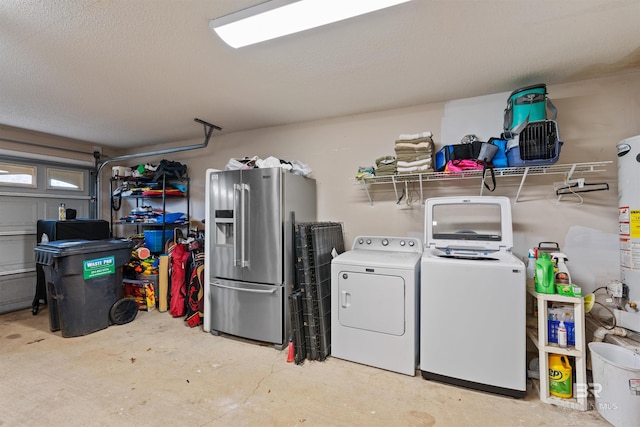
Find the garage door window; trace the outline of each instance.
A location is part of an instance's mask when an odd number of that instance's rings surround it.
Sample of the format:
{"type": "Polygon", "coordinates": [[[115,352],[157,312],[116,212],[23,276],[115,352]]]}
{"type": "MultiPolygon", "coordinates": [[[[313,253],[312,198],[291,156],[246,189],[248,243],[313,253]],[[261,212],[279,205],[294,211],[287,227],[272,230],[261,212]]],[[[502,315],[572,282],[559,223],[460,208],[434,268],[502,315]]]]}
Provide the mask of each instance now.
{"type": "Polygon", "coordinates": [[[84,175],[82,171],[65,170],[59,169],[47,168],[47,189],[56,189],[78,191],[83,191],[84,175]]]}
{"type": "Polygon", "coordinates": [[[4,163],[0,162],[0,185],[7,186],[36,188],[36,167],[16,164],[4,163]]]}

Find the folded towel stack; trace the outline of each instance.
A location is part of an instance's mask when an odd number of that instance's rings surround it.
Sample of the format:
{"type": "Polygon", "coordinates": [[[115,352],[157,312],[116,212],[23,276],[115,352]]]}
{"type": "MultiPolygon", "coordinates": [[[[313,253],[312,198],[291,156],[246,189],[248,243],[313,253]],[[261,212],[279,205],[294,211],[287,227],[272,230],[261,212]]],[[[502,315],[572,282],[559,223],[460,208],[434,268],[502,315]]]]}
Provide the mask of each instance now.
{"type": "Polygon", "coordinates": [[[408,174],[419,173],[429,171],[433,171],[433,160],[434,144],[432,138],[432,133],[427,131],[417,134],[401,134],[395,142],[395,149],[397,162],[396,169],[398,174],[408,174]]]}
{"type": "Polygon", "coordinates": [[[375,172],[376,176],[388,176],[396,174],[396,158],[393,156],[384,156],[376,159],[376,168],[375,172]]]}

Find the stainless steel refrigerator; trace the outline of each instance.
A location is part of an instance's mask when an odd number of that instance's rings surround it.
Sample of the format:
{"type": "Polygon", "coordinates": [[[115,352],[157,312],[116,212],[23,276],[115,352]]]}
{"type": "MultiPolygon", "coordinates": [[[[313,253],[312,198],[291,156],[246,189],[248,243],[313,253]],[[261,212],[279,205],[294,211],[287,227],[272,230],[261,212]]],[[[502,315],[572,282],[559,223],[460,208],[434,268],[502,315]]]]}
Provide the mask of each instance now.
{"type": "Polygon", "coordinates": [[[205,284],[203,329],[214,334],[223,333],[273,344],[282,348],[288,341],[290,330],[290,319],[288,298],[293,288],[295,279],[295,247],[293,231],[292,212],[296,222],[316,221],[316,191],[315,180],[303,177],[278,168],[257,169],[226,171],[206,170],[206,205],[205,284]]]}

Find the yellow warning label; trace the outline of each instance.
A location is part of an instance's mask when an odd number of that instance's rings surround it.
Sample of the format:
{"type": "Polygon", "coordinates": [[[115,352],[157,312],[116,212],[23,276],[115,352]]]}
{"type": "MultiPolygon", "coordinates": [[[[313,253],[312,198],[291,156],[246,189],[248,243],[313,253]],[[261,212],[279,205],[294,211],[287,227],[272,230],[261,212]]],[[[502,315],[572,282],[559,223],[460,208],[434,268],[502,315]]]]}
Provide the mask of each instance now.
{"type": "Polygon", "coordinates": [[[632,210],[631,209],[629,218],[630,220],[630,234],[631,238],[640,238],[640,210],[632,210]]]}

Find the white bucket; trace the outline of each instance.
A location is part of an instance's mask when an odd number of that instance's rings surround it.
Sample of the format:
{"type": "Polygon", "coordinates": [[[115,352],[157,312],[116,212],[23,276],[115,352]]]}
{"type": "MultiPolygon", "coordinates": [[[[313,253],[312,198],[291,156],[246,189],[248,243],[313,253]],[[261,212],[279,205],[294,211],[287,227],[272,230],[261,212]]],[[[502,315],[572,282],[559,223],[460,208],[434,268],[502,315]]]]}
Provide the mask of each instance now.
{"type": "Polygon", "coordinates": [[[631,426],[636,427],[640,424],[640,355],[624,347],[602,342],[591,342],[588,346],[590,350],[596,407],[597,411],[609,422],[617,427],[631,426]]]}

